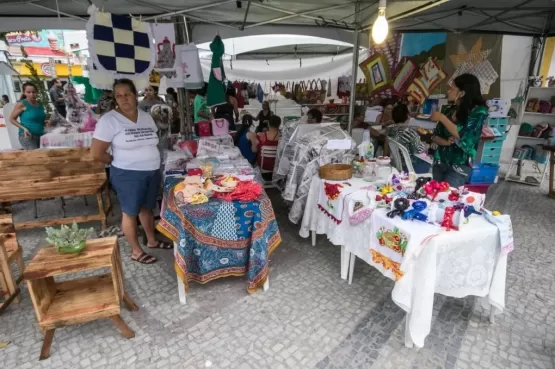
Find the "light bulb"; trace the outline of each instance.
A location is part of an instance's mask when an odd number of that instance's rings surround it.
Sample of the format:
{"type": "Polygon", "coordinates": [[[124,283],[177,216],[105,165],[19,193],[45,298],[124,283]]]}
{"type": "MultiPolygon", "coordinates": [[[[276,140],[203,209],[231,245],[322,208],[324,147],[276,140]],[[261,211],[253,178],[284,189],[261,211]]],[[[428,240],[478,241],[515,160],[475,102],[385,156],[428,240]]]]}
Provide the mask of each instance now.
{"type": "Polygon", "coordinates": [[[372,27],[372,39],[376,44],[380,44],[384,42],[388,34],[388,24],[387,20],[385,16],[385,8],[379,8],[378,16],[372,27]]]}

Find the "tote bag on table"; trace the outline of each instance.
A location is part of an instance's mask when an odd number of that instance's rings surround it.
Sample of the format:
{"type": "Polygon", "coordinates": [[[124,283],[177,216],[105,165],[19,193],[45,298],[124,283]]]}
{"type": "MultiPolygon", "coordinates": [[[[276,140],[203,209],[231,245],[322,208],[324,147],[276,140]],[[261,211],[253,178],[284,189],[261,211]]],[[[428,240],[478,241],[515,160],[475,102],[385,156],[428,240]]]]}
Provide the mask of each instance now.
{"type": "Polygon", "coordinates": [[[218,119],[213,119],[211,122],[212,132],[214,136],[218,136],[227,135],[229,134],[229,123],[226,119],[220,118],[218,119]]]}

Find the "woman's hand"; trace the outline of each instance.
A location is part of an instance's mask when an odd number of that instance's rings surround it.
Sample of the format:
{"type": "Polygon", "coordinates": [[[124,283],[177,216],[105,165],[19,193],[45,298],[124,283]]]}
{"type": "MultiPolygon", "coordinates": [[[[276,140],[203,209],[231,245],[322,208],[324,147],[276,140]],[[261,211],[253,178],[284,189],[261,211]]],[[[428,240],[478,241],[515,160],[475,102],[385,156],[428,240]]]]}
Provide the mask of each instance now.
{"type": "Polygon", "coordinates": [[[45,120],[44,123],[46,127],[50,127],[50,120],[45,120]]]}
{"type": "Polygon", "coordinates": [[[22,128],[24,137],[30,137],[31,135],[31,134],[27,128],[23,127],[22,128]]]}

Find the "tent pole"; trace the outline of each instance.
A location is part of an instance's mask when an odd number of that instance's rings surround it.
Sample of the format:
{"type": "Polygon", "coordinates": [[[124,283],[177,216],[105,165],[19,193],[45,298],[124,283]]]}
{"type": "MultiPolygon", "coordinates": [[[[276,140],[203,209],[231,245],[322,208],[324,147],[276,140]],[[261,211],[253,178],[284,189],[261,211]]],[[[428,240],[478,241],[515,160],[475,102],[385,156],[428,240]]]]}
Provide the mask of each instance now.
{"type": "Polygon", "coordinates": [[[352,73],[350,97],[349,114],[348,125],[347,130],[350,135],[352,131],[352,124],[354,117],[356,101],[356,85],[358,68],[359,48],[360,20],[359,22],[360,14],[360,3],[358,0],[355,4],[355,28],[354,32],[353,53],[352,73]]]}
{"type": "MultiPolygon", "coordinates": [[[[189,91],[183,88],[178,88],[177,91],[179,112],[180,124],[180,134],[188,139],[192,137],[191,121],[189,109],[189,91]]],[[[172,22],[174,25],[176,36],[176,44],[187,44],[190,42],[187,21],[185,16],[175,15],[177,16],[172,16],[172,22]]]]}

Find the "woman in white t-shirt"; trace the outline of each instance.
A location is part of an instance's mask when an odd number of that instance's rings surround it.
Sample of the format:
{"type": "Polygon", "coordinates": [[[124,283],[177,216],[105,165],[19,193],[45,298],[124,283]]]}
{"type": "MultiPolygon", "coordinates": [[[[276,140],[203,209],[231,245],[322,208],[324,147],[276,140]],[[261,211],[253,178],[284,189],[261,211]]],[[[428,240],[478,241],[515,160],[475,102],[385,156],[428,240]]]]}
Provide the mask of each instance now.
{"type": "Polygon", "coordinates": [[[159,167],[161,161],[158,147],[157,126],[150,115],[138,109],[137,93],[136,88],[132,81],[127,79],[119,79],[113,84],[113,94],[117,108],[104,114],[97,123],[92,142],[91,151],[94,158],[104,164],[111,165],[110,174],[110,181],[117,194],[122,210],[122,228],[125,236],[132,248],[132,260],[145,264],[155,263],[156,258],[144,252],[139,243],[138,234],[137,215],[147,235],[147,247],[169,249],[172,245],[157,241],[155,237],[153,210],[156,206],[156,199],[161,180],[159,167]],[[107,152],[111,145],[112,156],[107,152]]]}

